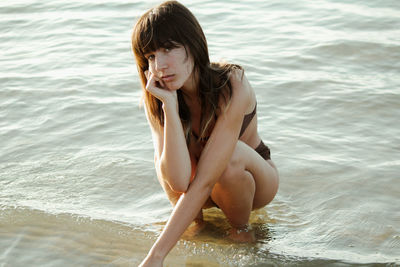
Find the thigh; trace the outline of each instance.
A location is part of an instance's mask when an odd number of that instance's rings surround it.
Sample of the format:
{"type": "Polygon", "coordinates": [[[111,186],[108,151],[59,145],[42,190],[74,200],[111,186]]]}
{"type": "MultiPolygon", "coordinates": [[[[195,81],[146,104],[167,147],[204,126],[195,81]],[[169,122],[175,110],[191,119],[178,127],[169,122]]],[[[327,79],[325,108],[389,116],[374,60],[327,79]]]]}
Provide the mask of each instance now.
{"type": "Polygon", "coordinates": [[[266,205],[273,200],[277,192],[279,183],[279,177],[278,172],[272,160],[266,160],[261,157],[253,148],[249,146],[245,143],[239,140],[236,148],[232,157],[232,161],[237,162],[244,165],[244,170],[250,173],[254,179],[255,185],[255,190],[253,202],[253,209],[257,209],[262,207],[266,205]]]}

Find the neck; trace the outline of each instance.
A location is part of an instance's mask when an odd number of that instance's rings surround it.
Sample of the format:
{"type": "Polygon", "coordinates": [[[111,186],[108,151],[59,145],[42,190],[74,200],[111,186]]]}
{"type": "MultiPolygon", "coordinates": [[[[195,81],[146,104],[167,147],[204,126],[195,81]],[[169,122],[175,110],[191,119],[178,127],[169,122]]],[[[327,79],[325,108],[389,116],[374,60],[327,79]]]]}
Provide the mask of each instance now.
{"type": "Polygon", "coordinates": [[[190,77],[184,84],[181,89],[184,96],[186,102],[189,103],[193,103],[198,101],[198,93],[199,87],[198,89],[199,80],[198,75],[196,71],[193,71],[191,76],[190,77]]]}

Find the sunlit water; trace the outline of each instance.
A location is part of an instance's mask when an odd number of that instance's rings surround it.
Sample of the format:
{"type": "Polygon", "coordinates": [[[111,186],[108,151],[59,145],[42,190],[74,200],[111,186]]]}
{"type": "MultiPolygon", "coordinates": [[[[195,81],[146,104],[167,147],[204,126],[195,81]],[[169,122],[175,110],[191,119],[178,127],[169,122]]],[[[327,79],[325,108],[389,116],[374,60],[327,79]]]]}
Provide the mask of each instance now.
{"type": "MultiPolygon", "coordinates": [[[[325,0],[309,1],[197,1],[183,1],[199,19],[208,39],[211,56],[214,61],[225,60],[243,65],[258,97],[259,130],[280,170],[281,184],[277,197],[270,205],[252,214],[251,222],[258,240],[256,244],[234,244],[225,237],[229,227],[220,210],[212,209],[205,213],[207,223],[205,230],[197,237],[184,237],[165,260],[168,266],[260,266],[291,264],[308,265],[338,265],[383,263],[400,264],[400,256],[400,4],[398,0],[344,1],[325,0]]],[[[165,224],[171,211],[170,205],[156,179],[152,159],[152,144],[143,111],[139,106],[140,86],[130,46],[131,28],[138,16],[158,2],[152,1],[0,1],[0,266],[135,266],[141,261],[165,224]]]]}

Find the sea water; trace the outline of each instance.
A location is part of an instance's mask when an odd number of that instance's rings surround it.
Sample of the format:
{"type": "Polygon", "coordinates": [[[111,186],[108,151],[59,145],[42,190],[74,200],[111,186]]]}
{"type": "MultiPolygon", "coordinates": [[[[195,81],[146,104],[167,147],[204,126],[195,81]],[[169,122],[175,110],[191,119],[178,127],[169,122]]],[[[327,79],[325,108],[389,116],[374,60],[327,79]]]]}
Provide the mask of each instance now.
{"type": "MultiPolygon", "coordinates": [[[[226,61],[242,65],[257,95],[259,128],[260,135],[272,150],[272,157],[280,171],[280,189],[271,205],[253,213],[250,221],[257,238],[255,244],[235,244],[226,237],[229,226],[220,210],[214,208],[205,212],[206,227],[198,236],[182,238],[166,259],[166,266],[208,266],[341,265],[400,264],[400,2],[396,0],[349,1],[345,0],[285,1],[222,1],[197,0],[181,2],[192,10],[204,29],[213,61],[226,61]]],[[[0,266],[135,266],[139,264],[163,228],[172,209],[156,178],[153,163],[153,147],[143,110],[140,106],[141,90],[130,42],[132,27],[139,16],[159,1],[59,1],[0,1],[0,266]]]]}

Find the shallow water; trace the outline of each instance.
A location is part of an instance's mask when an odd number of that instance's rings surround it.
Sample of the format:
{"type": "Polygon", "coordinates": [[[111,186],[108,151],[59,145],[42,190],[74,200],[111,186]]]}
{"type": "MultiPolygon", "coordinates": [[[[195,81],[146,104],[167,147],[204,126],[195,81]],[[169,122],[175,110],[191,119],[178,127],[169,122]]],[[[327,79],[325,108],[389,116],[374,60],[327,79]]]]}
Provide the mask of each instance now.
{"type": "MultiPolygon", "coordinates": [[[[209,266],[340,265],[400,264],[400,176],[400,129],[398,121],[400,114],[400,4],[397,0],[377,1],[218,1],[183,1],[199,19],[208,39],[211,57],[214,61],[225,60],[243,65],[257,95],[260,134],[272,150],[272,156],[280,171],[281,183],[277,197],[270,205],[252,214],[251,222],[258,240],[256,244],[233,244],[225,236],[229,227],[219,209],[211,209],[206,212],[207,227],[199,236],[183,238],[168,256],[166,266],[209,266]]],[[[24,1],[0,2],[0,87],[0,266],[68,266],[85,265],[135,266],[143,258],[168,218],[171,208],[156,179],[152,161],[152,145],[143,111],[139,106],[140,87],[130,46],[131,28],[138,16],[157,1],[105,1],[77,1],[24,1]]]]}

